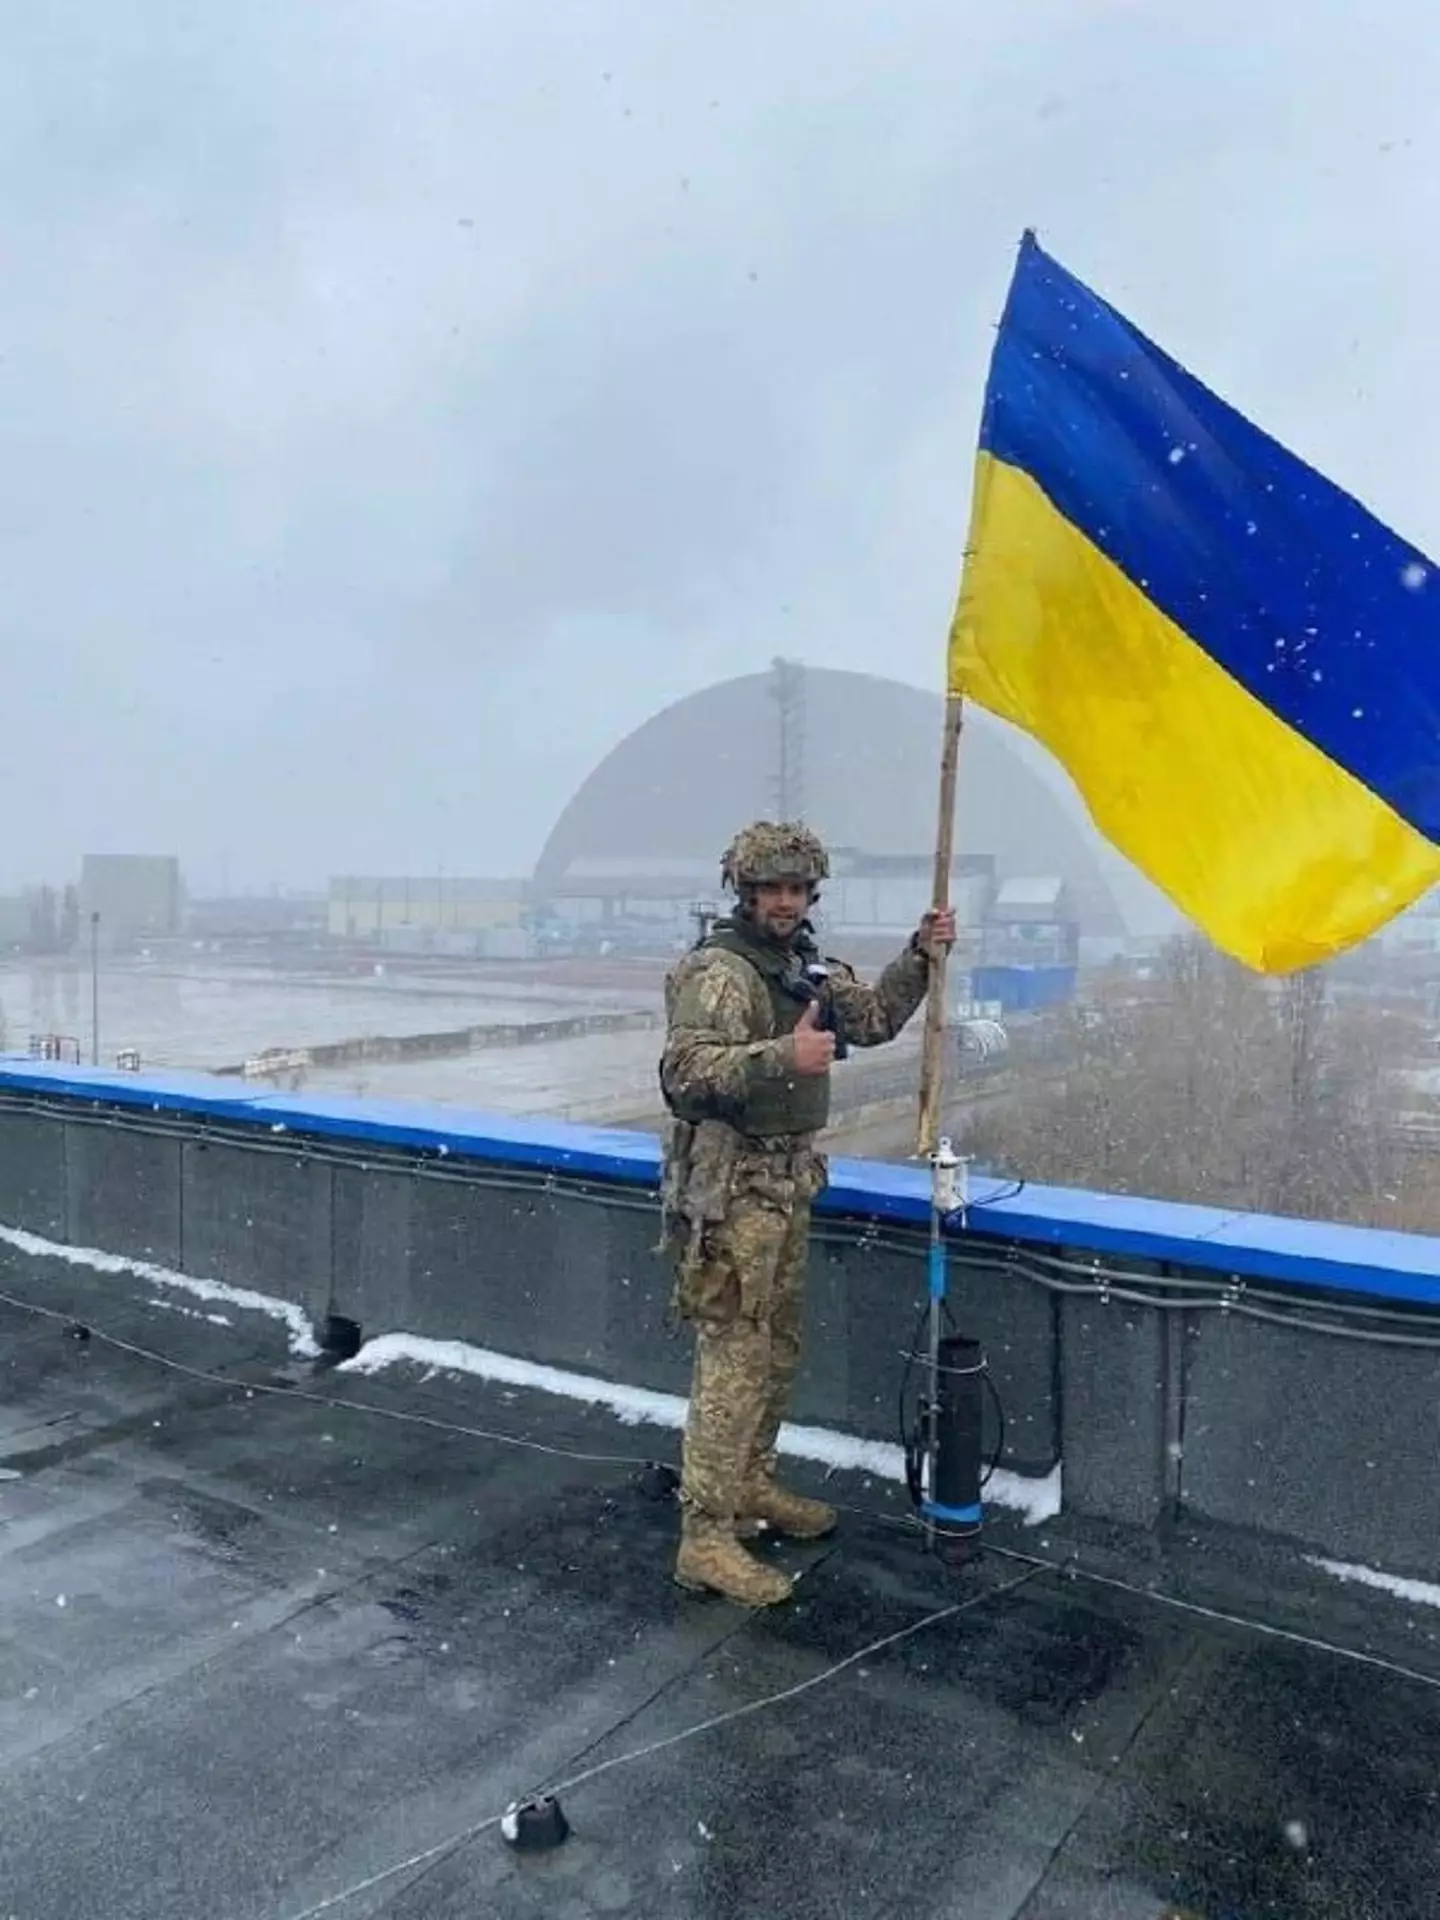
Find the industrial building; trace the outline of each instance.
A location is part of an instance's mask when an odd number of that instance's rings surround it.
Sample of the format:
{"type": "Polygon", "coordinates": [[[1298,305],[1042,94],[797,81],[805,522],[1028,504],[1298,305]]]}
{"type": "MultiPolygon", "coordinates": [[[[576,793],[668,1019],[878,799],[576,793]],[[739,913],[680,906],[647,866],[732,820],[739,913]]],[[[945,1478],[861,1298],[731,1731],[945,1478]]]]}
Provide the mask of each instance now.
{"type": "Polygon", "coordinates": [[[78,903],[83,931],[98,913],[98,937],[102,948],[124,948],[147,940],[177,936],[181,932],[184,900],[179,860],[173,855],[88,854],[83,857],[78,903]]]}
{"type": "MultiPolygon", "coordinates": [[[[675,946],[690,937],[700,913],[719,902],[719,854],[739,824],[755,817],[804,818],[827,840],[833,868],[816,916],[824,934],[857,959],[878,957],[911,929],[931,897],[942,701],[939,696],[878,676],[786,663],[712,686],[666,708],[617,745],[584,782],[559,817],[543,850],[532,881],[532,912],[541,937],[582,947],[675,946]]],[[[967,716],[960,759],[952,892],[961,926],[959,965],[1075,967],[1081,959],[1107,959],[1174,914],[1101,839],[1068,784],[1013,730],[979,712],[967,716]]]]}
{"type": "Polygon", "coordinates": [[[0,896],[0,951],[21,945],[29,938],[31,923],[31,902],[22,895],[9,896],[0,896]]]}
{"type": "Polygon", "coordinates": [[[527,888],[522,880],[467,877],[437,873],[426,876],[335,876],[329,882],[327,930],[333,939],[408,951],[513,957],[529,944],[521,928],[527,888]]]}
{"type": "Polygon", "coordinates": [[[192,939],[223,944],[262,944],[300,947],[319,944],[327,926],[328,901],[322,893],[289,893],[275,888],[265,894],[227,894],[187,898],[184,929],[192,939]]]}
{"type": "Polygon", "coordinates": [[[1013,878],[999,884],[990,900],[969,959],[969,987],[974,1000],[997,1005],[1006,1013],[1030,1011],[1073,998],[1076,988],[1080,941],[1080,923],[1065,883],[1056,876],[1013,878]]]}

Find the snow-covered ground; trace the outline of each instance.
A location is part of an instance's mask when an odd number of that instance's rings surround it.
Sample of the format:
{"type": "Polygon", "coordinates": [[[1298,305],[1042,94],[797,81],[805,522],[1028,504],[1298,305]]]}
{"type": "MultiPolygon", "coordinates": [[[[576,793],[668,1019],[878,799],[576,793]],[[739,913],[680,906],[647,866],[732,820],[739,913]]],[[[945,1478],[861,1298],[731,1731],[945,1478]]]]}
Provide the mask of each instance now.
{"type": "Polygon", "coordinates": [[[658,1105],[657,1063],[663,1040],[659,1030],[634,1030],[491,1048],[439,1059],[404,1061],[364,1061],[307,1072],[302,1089],[393,1098],[411,1098],[513,1114],[547,1114],[563,1119],[600,1123],[634,1116],[658,1105]]]}
{"type": "MultiPolygon", "coordinates": [[[[478,968],[431,972],[387,963],[382,973],[307,968],[290,972],[225,964],[219,957],[196,955],[193,964],[170,957],[153,961],[101,957],[99,987],[101,1061],[112,1062],[121,1049],[138,1049],[143,1063],[204,1069],[232,1065],[267,1048],[288,1048],[374,1035],[402,1035],[476,1025],[542,1021],[582,1012],[630,1010],[659,1004],[656,993],[613,987],[599,989],[515,980],[478,968]]],[[[11,1048],[24,1049],[31,1034],[62,1034],[78,1040],[83,1058],[90,1058],[91,983],[88,965],[25,960],[0,962],[0,1005],[11,1048]]],[[[385,1088],[431,1098],[447,1096],[419,1084],[385,1088]]],[[[460,1063],[434,1062],[429,1070],[460,1063]]]]}
{"type": "MultiPolygon", "coordinates": [[[[228,964],[219,956],[167,957],[160,961],[102,959],[100,979],[100,1058],[112,1065],[121,1049],[138,1049],[142,1065],[211,1069],[234,1066],[268,1048],[291,1048],[378,1035],[396,1036],[490,1024],[538,1023],[585,1013],[661,1011],[660,987],[606,981],[592,985],[508,978],[498,969],[457,966],[432,970],[388,962],[383,973],[312,967],[290,971],[228,964]]],[[[660,1113],[656,1065],[663,1039],[658,1029],[640,1029],[477,1049],[415,1060],[364,1060],[304,1069],[294,1091],[420,1100],[512,1114],[542,1114],[594,1124],[630,1123],[660,1113]]],[[[32,1034],[65,1034],[78,1042],[82,1062],[90,1058],[90,979],[87,965],[0,960],[0,1004],[11,1050],[23,1051],[32,1034]]],[[[919,1019],[891,1046],[841,1065],[837,1077],[837,1114],[856,1100],[891,1096],[895,1072],[918,1083],[919,1019]]]]}

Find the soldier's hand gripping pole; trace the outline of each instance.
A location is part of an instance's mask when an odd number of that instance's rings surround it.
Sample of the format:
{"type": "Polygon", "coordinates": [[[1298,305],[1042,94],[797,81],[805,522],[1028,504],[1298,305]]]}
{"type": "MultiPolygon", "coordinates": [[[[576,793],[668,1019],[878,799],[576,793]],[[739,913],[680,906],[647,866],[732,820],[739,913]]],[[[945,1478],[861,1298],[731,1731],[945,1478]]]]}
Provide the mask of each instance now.
{"type": "MultiPolygon", "coordinates": [[[[921,1080],[917,1126],[917,1157],[931,1155],[936,1151],[941,1115],[946,1007],[947,948],[937,945],[931,951],[922,1055],[921,1080]]],[[[932,897],[934,907],[949,906],[953,857],[958,759],[965,707],[959,694],[951,694],[946,703],[939,785],[939,803],[932,897]]]]}

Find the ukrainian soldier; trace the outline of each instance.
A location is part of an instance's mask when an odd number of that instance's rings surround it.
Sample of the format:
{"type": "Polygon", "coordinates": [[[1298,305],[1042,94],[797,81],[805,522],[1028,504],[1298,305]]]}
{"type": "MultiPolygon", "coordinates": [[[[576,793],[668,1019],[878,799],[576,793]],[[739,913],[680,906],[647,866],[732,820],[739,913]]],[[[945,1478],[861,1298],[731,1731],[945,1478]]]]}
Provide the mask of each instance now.
{"type": "Polygon", "coordinates": [[[800,1353],[810,1210],[826,1179],[826,1163],[813,1144],[828,1120],[831,1067],[839,1045],[874,1046],[895,1038],[925,999],[931,948],[954,941],[953,911],[929,911],[906,948],[869,987],[849,967],[819,956],[808,917],[829,866],[822,843],[803,825],[761,822],[741,830],[724,856],[721,876],[737,903],[676,966],[666,982],[667,1038],[661,1065],[662,1087],[675,1120],[665,1159],[664,1202],[668,1230],[679,1246],[676,1304],[697,1335],[682,1477],[682,1534],[674,1576],[684,1587],[714,1590],[746,1605],[769,1605],[789,1597],[790,1578],[756,1558],[740,1543],[764,1525],[794,1538],[817,1539],[835,1527],[833,1508],[785,1489],[776,1479],[776,1444],[800,1353]]]}

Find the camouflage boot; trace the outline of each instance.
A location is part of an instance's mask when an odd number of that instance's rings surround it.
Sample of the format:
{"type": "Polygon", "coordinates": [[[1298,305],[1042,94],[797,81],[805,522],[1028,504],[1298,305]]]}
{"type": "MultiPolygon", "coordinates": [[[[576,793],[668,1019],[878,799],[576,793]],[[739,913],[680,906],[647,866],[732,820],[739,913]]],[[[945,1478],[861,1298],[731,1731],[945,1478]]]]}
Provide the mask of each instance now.
{"type": "Polygon", "coordinates": [[[682,1536],[674,1571],[675,1583],[693,1592],[713,1591],[738,1604],[753,1607],[771,1606],[791,1598],[792,1580],[779,1570],[766,1567],[737,1542],[733,1529],[698,1513],[686,1512],[682,1525],[682,1536]]]}
{"type": "Polygon", "coordinates": [[[811,1540],[822,1538],[834,1530],[838,1517],[835,1509],[822,1501],[798,1494],[780,1485],[775,1476],[774,1455],[764,1456],[752,1470],[741,1499],[736,1532],[747,1538],[758,1532],[762,1523],[777,1532],[794,1539],[811,1540]]]}

